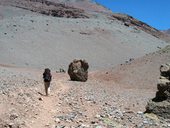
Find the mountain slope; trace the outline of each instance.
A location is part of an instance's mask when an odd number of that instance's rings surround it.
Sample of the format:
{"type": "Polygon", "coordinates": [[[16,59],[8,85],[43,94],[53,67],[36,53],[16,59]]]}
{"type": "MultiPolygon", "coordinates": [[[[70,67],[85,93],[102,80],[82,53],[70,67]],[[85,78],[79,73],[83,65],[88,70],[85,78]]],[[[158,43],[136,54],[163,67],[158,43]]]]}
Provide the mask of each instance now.
{"type": "Polygon", "coordinates": [[[0,39],[0,46],[1,54],[0,59],[2,64],[15,65],[17,66],[43,68],[48,67],[55,69],[62,68],[67,69],[68,64],[75,58],[80,58],[87,59],[91,66],[91,70],[93,70],[111,67],[133,58],[137,58],[166,46],[166,42],[162,40],[162,33],[155,29],[129,16],[121,14],[114,14],[100,6],[87,0],[71,1],[66,1],[64,2],[52,0],[51,1],[45,0],[0,0],[1,7],[0,8],[0,14],[1,18],[0,22],[1,26],[0,39]],[[90,4],[94,6],[87,6],[90,8],[82,9],[79,5],[83,5],[83,7],[90,4]],[[100,11],[95,9],[97,8],[102,8],[100,11]],[[71,5],[72,2],[73,8],[71,5]]]}
{"type": "Polygon", "coordinates": [[[170,34],[170,29],[163,31],[164,33],[169,34],[170,34]]]}
{"type": "MultiPolygon", "coordinates": [[[[41,68],[49,67],[54,69],[63,67],[61,68],[67,69],[68,64],[75,58],[81,58],[86,59],[90,64],[91,69],[97,69],[110,67],[118,64],[123,63],[131,58],[136,58],[144,55],[148,53],[153,52],[167,45],[165,42],[150,35],[140,30],[127,27],[123,25],[115,20],[97,19],[76,19],[58,18],[41,15],[35,13],[25,12],[19,16],[10,16],[0,21],[1,25],[0,42],[1,48],[0,46],[1,55],[0,57],[1,63],[12,65],[41,68]]],[[[21,12],[22,9],[16,10],[13,8],[12,12],[17,11],[21,12]]],[[[10,13],[10,7],[8,11],[10,13]]]]}
{"type": "Polygon", "coordinates": [[[99,18],[116,19],[122,22],[127,26],[131,25],[132,26],[137,27],[137,28],[146,32],[156,37],[164,40],[169,42],[170,40],[170,36],[169,36],[150,26],[145,23],[142,22],[137,20],[130,16],[123,14],[115,14],[113,13],[109,10],[100,5],[95,3],[90,0],[44,0],[0,0],[0,4],[3,4],[21,8],[47,15],[50,15],[56,17],[76,18],[99,18]]]}
{"type": "Polygon", "coordinates": [[[155,96],[156,88],[156,82],[159,72],[159,68],[160,64],[170,61],[170,47],[163,48],[169,44],[162,38],[152,35],[160,32],[131,17],[118,14],[114,14],[104,11],[92,11],[94,6],[99,6],[87,0],[64,0],[65,3],[61,0],[56,3],[57,0],[43,1],[45,0],[0,0],[0,94],[0,128],[37,128],[74,127],[78,128],[83,127],[100,127],[104,128],[109,127],[147,127],[151,128],[160,127],[169,127],[169,120],[158,119],[156,115],[150,115],[144,114],[145,108],[147,101],[155,96]],[[67,73],[55,73],[60,68],[67,69],[70,62],[76,58],[86,59],[90,67],[88,82],[82,82],[70,81],[67,73]],[[53,78],[51,85],[51,92],[49,97],[44,96],[44,87],[42,77],[43,70],[48,67],[51,69],[53,78]],[[81,2],[92,4],[93,6],[87,6],[92,10],[80,8],[81,2]],[[67,3],[67,1],[77,5],[70,8],[71,3],[67,3]]]}
{"type": "Polygon", "coordinates": [[[144,31],[147,33],[152,35],[156,37],[164,40],[168,42],[170,42],[170,36],[169,36],[158,30],[154,28],[143,22],[136,19],[131,16],[124,14],[113,14],[112,16],[113,18],[123,22],[125,26],[132,26],[144,31]]]}

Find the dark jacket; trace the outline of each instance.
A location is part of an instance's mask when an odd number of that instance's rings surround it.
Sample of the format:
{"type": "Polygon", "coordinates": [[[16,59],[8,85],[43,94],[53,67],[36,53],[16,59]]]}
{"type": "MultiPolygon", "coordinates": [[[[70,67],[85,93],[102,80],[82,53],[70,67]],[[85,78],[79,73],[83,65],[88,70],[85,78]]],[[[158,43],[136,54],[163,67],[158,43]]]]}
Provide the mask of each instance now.
{"type": "Polygon", "coordinates": [[[47,68],[47,70],[46,68],[43,74],[44,83],[45,82],[51,82],[52,78],[52,76],[50,71],[51,70],[47,68]]]}

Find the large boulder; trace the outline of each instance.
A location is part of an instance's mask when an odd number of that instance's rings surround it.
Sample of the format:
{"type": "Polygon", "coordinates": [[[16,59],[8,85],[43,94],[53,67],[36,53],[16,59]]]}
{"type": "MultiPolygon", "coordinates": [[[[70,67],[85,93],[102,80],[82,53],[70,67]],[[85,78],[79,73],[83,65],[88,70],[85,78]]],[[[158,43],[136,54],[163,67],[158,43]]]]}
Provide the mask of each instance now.
{"type": "Polygon", "coordinates": [[[155,98],[154,98],[148,102],[148,103],[146,107],[146,112],[151,113],[153,113],[161,117],[166,118],[170,118],[170,64],[165,64],[160,66],[160,76],[159,81],[157,85],[158,92],[157,90],[156,94],[155,98]]]}
{"type": "Polygon", "coordinates": [[[87,81],[88,77],[88,70],[89,66],[87,62],[84,60],[75,60],[77,59],[73,60],[73,62],[71,62],[68,69],[68,73],[70,77],[71,80],[76,81],[80,81],[84,82],[87,81]]]}
{"type": "Polygon", "coordinates": [[[147,105],[146,108],[146,112],[149,113],[153,113],[157,115],[158,117],[162,117],[168,119],[170,119],[170,103],[167,101],[166,100],[161,102],[155,102],[152,100],[150,100],[147,105]]]}
{"type": "Polygon", "coordinates": [[[170,64],[166,63],[168,64],[163,64],[160,66],[160,70],[161,76],[166,78],[169,79],[170,79],[170,64]]]}

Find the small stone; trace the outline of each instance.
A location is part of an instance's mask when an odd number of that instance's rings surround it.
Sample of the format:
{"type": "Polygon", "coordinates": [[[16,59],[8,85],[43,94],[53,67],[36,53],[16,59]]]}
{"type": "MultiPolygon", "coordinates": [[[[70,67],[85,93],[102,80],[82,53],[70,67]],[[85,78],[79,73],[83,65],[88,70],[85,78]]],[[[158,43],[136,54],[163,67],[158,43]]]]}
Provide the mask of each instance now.
{"type": "Polygon", "coordinates": [[[143,121],[144,124],[148,124],[149,122],[146,120],[143,121]]]}
{"type": "Polygon", "coordinates": [[[96,126],[96,128],[104,128],[101,126],[96,126]]]}
{"type": "Polygon", "coordinates": [[[95,121],[91,121],[91,124],[95,124],[96,122],[95,121]]]}
{"type": "Polygon", "coordinates": [[[14,113],[10,115],[10,120],[14,120],[14,119],[18,118],[18,114],[16,113],[14,113]]]}
{"type": "Polygon", "coordinates": [[[81,124],[81,127],[85,128],[89,128],[90,126],[86,124],[81,124]]]}
{"type": "Polygon", "coordinates": [[[14,123],[10,123],[7,125],[11,128],[14,126],[14,123]]]}
{"type": "Polygon", "coordinates": [[[102,117],[98,114],[94,117],[98,118],[102,117]]]}
{"type": "Polygon", "coordinates": [[[139,115],[143,115],[143,112],[139,111],[136,113],[139,115]]]}
{"type": "Polygon", "coordinates": [[[67,126],[62,125],[61,126],[57,126],[57,128],[65,128],[67,126]]]}
{"type": "Polygon", "coordinates": [[[57,119],[56,117],[55,122],[60,123],[60,119],[58,117],[57,119]]]}
{"type": "Polygon", "coordinates": [[[43,101],[43,99],[41,97],[37,100],[42,101],[43,101]]]}

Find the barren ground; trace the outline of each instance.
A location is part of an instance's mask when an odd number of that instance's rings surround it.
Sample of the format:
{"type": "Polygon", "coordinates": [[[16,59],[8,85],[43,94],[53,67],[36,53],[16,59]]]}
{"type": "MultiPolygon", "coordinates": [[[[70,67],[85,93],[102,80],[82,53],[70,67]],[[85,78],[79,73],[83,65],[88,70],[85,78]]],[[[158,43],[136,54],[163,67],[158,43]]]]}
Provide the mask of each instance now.
{"type": "Polygon", "coordinates": [[[68,75],[64,73],[53,73],[53,79],[51,87],[51,94],[49,97],[43,96],[44,92],[43,82],[41,77],[43,71],[33,69],[9,67],[10,66],[1,65],[1,93],[0,91],[1,98],[0,106],[1,124],[7,125],[18,126],[25,128],[46,128],[67,126],[68,127],[107,127],[146,127],[169,127],[168,122],[161,121],[154,115],[143,115],[147,101],[155,96],[156,86],[156,80],[159,75],[158,69],[160,64],[170,61],[169,46],[166,50],[154,53],[125,64],[117,66],[112,69],[92,72],[89,75],[89,80],[84,83],[70,81],[68,75]]]}
{"type": "Polygon", "coordinates": [[[147,101],[155,96],[157,80],[159,76],[159,66],[163,63],[170,62],[170,48],[166,42],[152,36],[136,28],[124,26],[120,21],[104,19],[99,16],[99,18],[81,19],[71,19],[50,17],[13,7],[0,5],[0,128],[89,128],[145,128],[153,128],[170,127],[170,120],[159,119],[156,115],[150,114],[144,114],[145,108],[147,101]],[[69,76],[65,73],[55,73],[60,68],[67,70],[69,62],[76,58],[86,59],[90,64],[89,78],[87,82],[76,82],[70,81],[69,76]],[[43,70],[47,67],[52,69],[53,79],[51,85],[51,93],[49,97],[44,96],[44,87],[42,77],[43,70]]]}
{"type": "Polygon", "coordinates": [[[167,46],[167,43],[144,32],[140,30],[136,29],[132,27],[126,27],[120,22],[116,20],[110,20],[101,18],[93,19],[95,18],[87,19],[72,19],[51,17],[12,7],[0,6],[0,15],[4,18],[0,22],[0,46],[1,54],[0,59],[2,64],[14,65],[21,67],[26,67],[43,69],[48,67],[54,70],[58,70],[60,68],[67,70],[68,65],[73,59],[78,58],[86,59],[89,63],[91,65],[90,70],[95,70],[113,67],[118,64],[123,63],[131,58],[137,58],[149,53],[156,51],[163,47],[167,46]]]}

